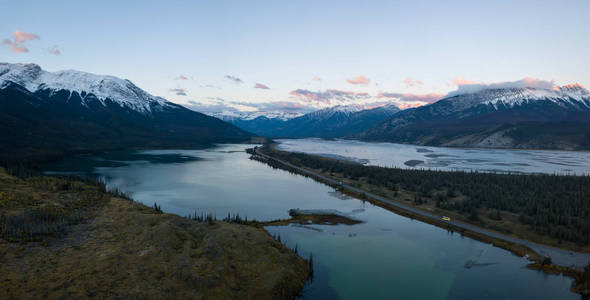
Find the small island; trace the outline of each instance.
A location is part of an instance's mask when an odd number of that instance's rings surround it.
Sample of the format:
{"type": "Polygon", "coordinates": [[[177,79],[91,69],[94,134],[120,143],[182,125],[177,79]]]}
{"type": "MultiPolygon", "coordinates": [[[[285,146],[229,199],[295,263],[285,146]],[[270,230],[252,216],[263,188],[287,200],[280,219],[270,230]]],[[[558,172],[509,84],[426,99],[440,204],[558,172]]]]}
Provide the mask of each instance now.
{"type": "Polygon", "coordinates": [[[308,224],[329,225],[339,225],[337,224],[352,225],[359,224],[364,222],[335,210],[329,209],[313,210],[291,209],[289,211],[290,219],[285,219],[262,222],[258,222],[254,221],[253,223],[264,226],[282,226],[290,224],[299,224],[304,225],[308,224]]]}

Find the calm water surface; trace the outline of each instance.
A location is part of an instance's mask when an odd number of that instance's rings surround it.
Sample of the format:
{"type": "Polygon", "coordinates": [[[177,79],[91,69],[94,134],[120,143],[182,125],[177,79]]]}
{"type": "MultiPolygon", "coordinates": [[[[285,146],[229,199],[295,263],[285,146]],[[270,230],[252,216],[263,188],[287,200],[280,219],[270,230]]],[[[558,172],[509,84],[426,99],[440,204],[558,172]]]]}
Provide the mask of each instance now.
{"type": "Polygon", "coordinates": [[[167,212],[185,215],[195,212],[214,213],[220,218],[230,213],[265,220],[288,217],[288,210],[292,208],[313,209],[336,209],[366,222],[360,225],[267,227],[270,234],[280,234],[282,241],[292,248],[297,245],[300,254],[306,258],[313,252],[315,271],[313,282],[307,285],[302,296],[306,299],[581,299],[569,291],[571,280],[566,277],[545,274],[523,268],[527,261],[506,251],[436,227],[400,216],[359,200],[339,194],[331,188],[301,176],[274,169],[250,159],[244,151],[249,145],[222,145],[217,147],[203,150],[168,150],[108,153],[104,155],[79,157],[46,166],[47,173],[71,173],[104,177],[110,188],[118,188],[131,194],[138,201],[151,206],[155,201],[167,212]]]}
{"type": "Polygon", "coordinates": [[[279,140],[279,149],[290,151],[301,152],[342,158],[367,164],[388,167],[427,169],[499,172],[548,173],[585,175],[590,174],[590,152],[560,151],[530,150],[476,149],[430,147],[390,143],[372,143],[350,140],[295,139],[279,140]]]}

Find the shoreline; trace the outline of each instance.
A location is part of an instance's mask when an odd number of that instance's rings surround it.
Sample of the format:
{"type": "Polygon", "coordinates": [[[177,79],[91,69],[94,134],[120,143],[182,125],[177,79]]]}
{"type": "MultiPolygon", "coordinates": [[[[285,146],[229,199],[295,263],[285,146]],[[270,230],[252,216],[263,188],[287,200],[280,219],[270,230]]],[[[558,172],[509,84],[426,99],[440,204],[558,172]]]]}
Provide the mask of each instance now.
{"type": "MultiPolygon", "coordinates": [[[[353,185],[335,177],[331,174],[327,174],[310,169],[304,166],[297,166],[312,174],[315,180],[331,186],[343,192],[362,200],[373,200],[367,198],[366,194],[370,194],[367,190],[363,190],[361,187],[353,185]],[[327,182],[321,178],[317,178],[317,176],[324,177],[329,180],[332,180],[339,184],[335,184],[331,182],[327,182]],[[344,190],[342,190],[342,182],[349,186],[344,190]],[[357,193],[351,192],[351,189],[357,189],[357,193]]],[[[583,254],[587,256],[587,263],[590,263],[590,248],[587,247],[583,249],[578,247],[565,247],[528,238],[515,235],[509,235],[500,231],[490,228],[483,227],[478,224],[458,219],[463,223],[470,226],[491,232],[498,235],[512,239],[533,243],[544,247],[583,254]]],[[[312,157],[316,159],[332,162],[341,163],[351,163],[351,161],[345,160],[341,160],[324,156],[320,154],[312,154],[301,152],[292,152],[278,148],[279,143],[274,143],[268,145],[270,152],[275,151],[280,153],[297,154],[312,157]]],[[[408,204],[401,201],[393,200],[389,196],[379,195],[380,196],[373,195],[373,198],[387,198],[376,202],[381,203],[390,201],[402,206],[408,206],[408,204]]],[[[439,221],[443,214],[419,208],[424,206],[412,206],[424,213],[437,215],[439,221]]],[[[403,171],[448,172],[463,172],[461,171],[450,171],[430,170],[426,169],[422,170],[398,168],[403,171]]],[[[546,174],[533,174],[529,173],[515,174],[509,174],[518,176],[541,175],[548,175],[546,174]]],[[[363,167],[373,167],[387,169],[391,168],[373,165],[360,165],[363,167]]],[[[454,212],[443,209],[443,213],[454,214],[454,212]]],[[[301,174],[308,177],[311,174],[301,174]]],[[[568,175],[575,177],[581,177],[577,175],[568,175]]],[[[276,160],[280,160],[275,157],[271,157],[276,160]]],[[[456,217],[453,221],[458,221],[456,217]]],[[[442,223],[448,224],[446,221],[442,223]]],[[[398,210],[398,207],[393,208],[398,210]]]]}
{"type": "Polygon", "coordinates": [[[382,144],[396,144],[400,145],[421,147],[444,148],[456,149],[473,150],[499,150],[522,151],[552,151],[575,152],[590,153],[590,149],[572,150],[563,149],[541,148],[512,148],[508,147],[504,148],[492,147],[476,147],[458,146],[426,145],[407,143],[386,141],[380,140],[363,140],[359,139],[337,138],[306,137],[302,138],[285,138],[282,137],[274,139],[278,140],[287,140],[316,139],[330,141],[353,141],[369,143],[382,144]]]}
{"type": "Polygon", "coordinates": [[[8,298],[33,298],[42,295],[51,298],[139,298],[152,297],[195,298],[204,293],[213,298],[291,299],[300,294],[311,273],[309,262],[274,238],[264,228],[228,221],[209,220],[199,221],[173,214],[163,213],[156,205],[152,208],[119,194],[108,192],[103,184],[70,177],[42,176],[23,179],[9,175],[0,166],[0,252],[4,262],[10,261],[10,264],[0,264],[0,287],[8,298]],[[33,218],[39,214],[46,217],[33,218]],[[37,199],[32,204],[28,199],[37,199]]]}
{"type": "MultiPolygon", "coordinates": [[[[489,243],[495,246],[506,250],[520,257],[525,257],[532,262],[526,266],[531,269],[540,270],[548,274],[558,275],[559,274],[570,277],[574,279],[571,290],[580,294],[587,295],[588,291],[584,290],[583,285],[584,275],[583,266],[566,266],[544,262],[544,257],[528,246],[523,244],[475,231],[468,228],[463,228],[442,220],[433,218],[404,209],[399,205],[393,205],[377,199],[371,194],[363,190],[347,186],[323,174],[321,175],[301,166],[296,166],[267,154],[260,153],[258,148],[246,150],[252,158],[270,166],[275,167],[307,177],[311,178],[318,182],[322,183],[335,188],[343,193],[354,197],[362,201],[367,201],[392,212],[409,218],[418,220],[474,239],[485,243],[489,243]],[[269,164],[269,159],[279,163],[277,164],[269,164]]],[[[544,247],[554,248],[562,251],[567,249],[553,247],[553,246],[538,244],[544,247]]],[[[274,149],[275,144],[269,146],[271,151],[285,151],[274,149]]],[[[489,231],[489,229],[479,227],[480,230],[489,231]]],[[[465,226],[477,228],[474,224],[465,226]]],[[[580,253],[578,254],[588,255],[588,253],[580,253]]],[[[304,154],[306,155],[315,156],[311,154],[304,154]]],[[[499,236],[504,234],[497,233],[499,236]]],[[[526,241],[535,244],[535,242],[526,241]]]]}
{"type": "MultiPolygon", "coordinates": [[[[278,138],[275,140],[271,140],[274,149],[280,151],[295,153],[304,153],[310,155],[318,156],[326,158],[337,158],[338,154],[311,153],[307,153],[300,151],[293,151],[281,148],[282,140],[308,140],[310,139],[324,141],[340,141],[355,142],[375,144],[384,144],[420,147],[461,150],[490,151],[512,151],[516,152],[521,151],[561,152],[570,153],[583,153],[590,154],[590,150],[575,150],[553,149],[519,148],[492,148],[470,147],[436,146],[389,142],[373,141],[365,141],[357,139],[334,138],[336,139],[318,138],[313,137],[311,138],[278,138]]],[[[555,174],[561,176],[590,176],[590,172],[586,173],[577,173],[563,172],[555,173],[533,172],[487,170],[469,169],[456,168],[448,171],[462,171],[466,172],[473,171],[478,171],[488,173],[522,174],[525,175],[548,174],[555,174]]],[[[413,166],[407,165],[405,162],[395,168],[414,170],[422,169],[435,171],[440,169],[433,167],[427,167],[413,166]]],[[[357,160],[363,161],[368,159],[364,158],[344,157],[345,160],[354,162],[357,160]]],[[[371,166],[390,167],[390,166],[375,164],[365,164],[361,162],[364,165],[371,166]]]]}

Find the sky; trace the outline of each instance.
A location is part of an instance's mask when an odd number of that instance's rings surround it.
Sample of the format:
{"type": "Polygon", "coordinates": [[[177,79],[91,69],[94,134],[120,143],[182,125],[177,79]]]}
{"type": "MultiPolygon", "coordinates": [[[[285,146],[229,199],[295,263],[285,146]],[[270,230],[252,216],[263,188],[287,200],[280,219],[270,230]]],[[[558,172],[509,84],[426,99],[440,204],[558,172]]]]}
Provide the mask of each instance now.
{"type": "Polygon", "coordinates": [[[431,103],[466,85],[506,82],[558,85],[576,83],[590,87],[590,1],[501,1],[230,1],[56,1],[0,0],[0,62],[35,63],[49,71],[72,69],[128,79],[150,93],[201,111],[232,110],[272,110],[304,112],[335,105],[357,104],[370,107],[392,102],[401,107],[409,107],[431,103]]]}

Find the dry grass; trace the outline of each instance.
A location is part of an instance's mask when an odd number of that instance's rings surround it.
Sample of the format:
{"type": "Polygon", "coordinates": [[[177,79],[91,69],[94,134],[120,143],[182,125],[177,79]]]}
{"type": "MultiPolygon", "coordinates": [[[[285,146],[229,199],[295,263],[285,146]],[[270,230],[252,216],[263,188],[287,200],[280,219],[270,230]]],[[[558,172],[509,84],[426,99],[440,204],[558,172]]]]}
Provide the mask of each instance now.
{"type": "Polygon", "coordinates": [[[82,209],[86,212],[83,219],[67,225],[63,235],[39,235],[36,239],[16,241],[0,240],[0,288],[3,298],[37,299],[46,298],[140,298],[159,299],[163,298],[228,299],[270,299],[291,298],[300,291],[309,273],[306,262],[275,240],[265,230],[249,226],[216,222],[211,225],[168,214],[161,214],[146,206],[101,192],[99,188],[81,182],[77,190],[48,190],[46,185],[34,185],[37,181],[62,179],[43,177],[24,180],[8,176],[0,169],[0,192],[9,190],[12,196],[5,198],[0,209],[4,214],[18,214],[20,210],[54,209],[65,215],[82,209]]]}

